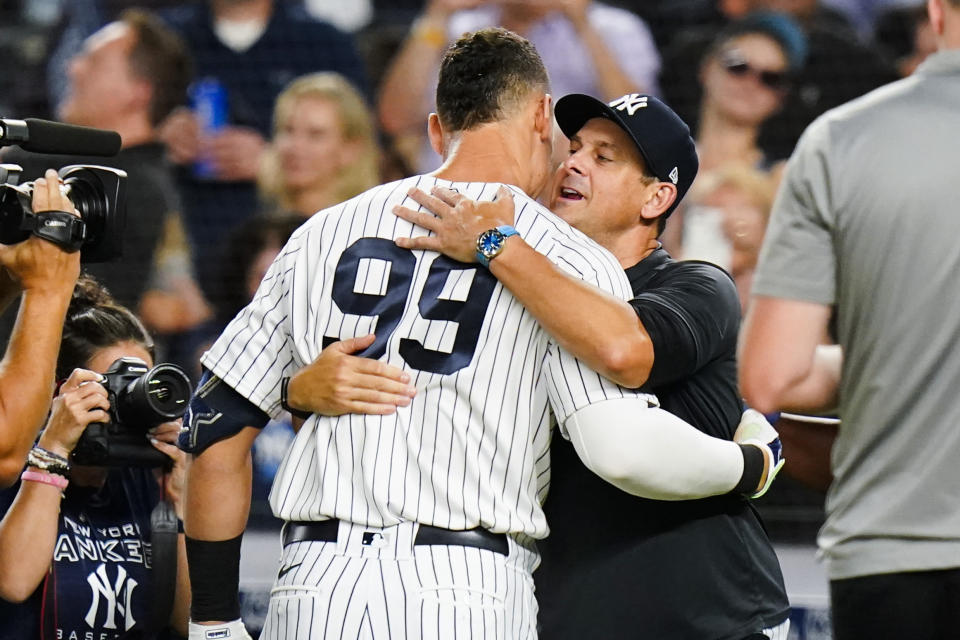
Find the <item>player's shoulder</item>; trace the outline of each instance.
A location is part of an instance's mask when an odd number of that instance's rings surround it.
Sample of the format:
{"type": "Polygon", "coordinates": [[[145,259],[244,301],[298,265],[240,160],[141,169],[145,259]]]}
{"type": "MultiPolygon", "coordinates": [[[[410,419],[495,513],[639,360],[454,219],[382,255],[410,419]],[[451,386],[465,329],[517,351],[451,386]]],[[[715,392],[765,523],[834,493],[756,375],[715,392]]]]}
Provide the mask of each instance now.
{"type": "Polygon", "coordinates": [[[375,186],[351,198],[321,210],[310,216],[300,229],[313,229],[323,226],[333,219],[349,223],[360,217],[365,218],[389,216],[393,219],[392,207],[405,199],[410,188],[420,185],[422,176],[414,176],[375,186]]]}
{"type": "Polygon", "coordinates": [[[543,251],[568,249],[600,254],[603,260],[615,260],[609,252],[588,236],[572,226],[548,208],[525,194],[515,187],[510,187],[514,194],[516,206],[516,228],[525,239],[532,244],[545,238],[549,243],[542,246],[543,251]]]}
{"type": "Polygon", "coordinates": [[[516,215],[515,227],[526,242],[566,271],[621,297],[629,296],[629,285],[625,274],[618,260],[607,250],[585,234],[575,228],[544,206],[515,187],[507,185],[514,194],[516,215]]]}
{"type": "MultiPolygon", "coordinates": [[[[416,210],[419,206],[408,194],[414,187],[428,192],[438,181],[435,177],[422,175],[409,177],[375,186],[349,199],[315,213],[291,235],[288,246],[292,251],[306,245],[311,252],[321,251],[324,256],[332,257],[362,238],[378,238],[389,242],[398,237],[416,235],[418,228],[396,216],[392,209],[399,204],[416,210]]],[[[477,193],[469,193],[470,197],[477,198],[477,193]]]]}
{"type": "Polygon", "coordinates": [[[548,235],[555,240],[561,238],[575,244],[583,244],[587,246],[599,246],[587,236],[573,227],[542,204],[529,196],[520,189],[512,185],[504,185],[512,191],[515,203],[516,220],[514,225],[521,234],[526,235],[535,232],[548,235]]]}

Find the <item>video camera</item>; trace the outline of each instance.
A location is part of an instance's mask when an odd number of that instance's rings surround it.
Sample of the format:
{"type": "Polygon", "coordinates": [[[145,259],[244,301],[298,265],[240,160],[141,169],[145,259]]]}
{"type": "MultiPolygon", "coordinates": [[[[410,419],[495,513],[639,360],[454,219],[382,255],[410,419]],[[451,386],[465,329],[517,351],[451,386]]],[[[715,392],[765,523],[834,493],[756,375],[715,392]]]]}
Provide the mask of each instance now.
{"type": "MultiPolygon", "coordinates": [[[[30,234],[38,235],[68,251],[81,250],[81,262],[105,262],[122,257],[121,240],[126,221],[125,172],[114,168],[92,165],[75,165],[62,168],[59,174],[66,184],[68,194],[80,215],[80,219],[68,212],[51,211],[34,214],[31,205],[33,182],[18,185],[22,167],[12,164],[0,165],[0,244],[13,244],[26,240],[30,234]]],[[[31,118],[23,120],[0,118],[0,146],[16,145],[28,152],[104,156],[116,156],[123,142],[118,132],[31,118]]]]}
{"type": "Polygon", "coordinates": [[[163,423],[177,419],[185,413],[191,396],[191,384],[185,372],[175,364],[163,363],[150,368],[142,360],[132,357],[123,357],[111,364],[104,376],[110,406],[108,423],[90,423],[82,434],[71,456],[73,464],[96,466],[136,466],[151,467],[168,465],[170,459],[148,442],[146,432],[163,423]]]}
{"type": "Polygon", "coordinates": [[[67,212],[53,211],[33,213],[31,203],[34,182],[17,185],[22,170],[18,165],[4,164],[0,166],[0,243],[9,245],[24,241],[32,234],[42,237],[69,251],[80,250],[82,263],[105,262],[122,257],[122,237],[126,221],[125,172],[115,168],[92,165],[73,165],[62,168],[59,173],[65,184],[67,194],[80,214],[79,218],[67,212]]]}

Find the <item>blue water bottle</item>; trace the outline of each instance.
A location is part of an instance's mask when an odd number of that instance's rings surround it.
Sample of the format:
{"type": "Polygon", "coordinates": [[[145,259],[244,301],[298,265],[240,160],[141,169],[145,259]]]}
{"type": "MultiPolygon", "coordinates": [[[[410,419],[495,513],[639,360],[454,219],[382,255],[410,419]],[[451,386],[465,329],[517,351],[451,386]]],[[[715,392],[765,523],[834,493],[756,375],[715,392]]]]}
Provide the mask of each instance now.
{"type": "MultiPolygon", "coordinates": [[[[214,134],[227,124],[228,108],[228,101],[227,90],[219,80],[213,77],[205,77],[196,81],[191,85],[189,93],[202,136],[210,136],[214,134]]],[[[212,179],[216,177],[215,168],[209,156],[208,150],[201,146],[197,159],[193,166],[193,175],[200,179],[212,179]]]]}

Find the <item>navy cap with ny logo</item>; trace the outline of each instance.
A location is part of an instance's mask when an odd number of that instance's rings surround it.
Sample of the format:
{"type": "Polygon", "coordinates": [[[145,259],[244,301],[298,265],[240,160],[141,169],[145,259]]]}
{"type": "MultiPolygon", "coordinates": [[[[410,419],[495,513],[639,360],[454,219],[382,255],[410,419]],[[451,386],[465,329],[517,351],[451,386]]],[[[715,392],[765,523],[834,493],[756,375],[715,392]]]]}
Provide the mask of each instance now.
{"type": "Polygon", "coordinates": [[[591,118],[605,118],[613,121],[626,131],[639,150],[650,172],[662,181],[673,183],[677,188],[677,197],[668,214],[676,207],[693,182],[699,166],[695,145],[688,126],[670,107],[656,97],[632,92],[612,101],[608,104],[585,94],[571,94],[563,97],[556,103],[555,114],[558,125],[567,137],[571,137],[591,118]]]}

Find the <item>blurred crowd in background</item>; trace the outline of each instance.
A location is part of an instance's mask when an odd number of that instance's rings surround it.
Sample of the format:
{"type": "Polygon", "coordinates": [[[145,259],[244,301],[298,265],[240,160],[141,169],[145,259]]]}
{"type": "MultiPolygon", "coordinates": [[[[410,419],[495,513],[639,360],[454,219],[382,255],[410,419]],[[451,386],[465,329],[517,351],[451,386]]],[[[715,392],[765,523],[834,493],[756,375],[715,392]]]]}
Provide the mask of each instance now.
{"type": "MultiPolygon", "coordinates": [[[[0,115],[15,118],[38,117],[120,131],[122,152],[114,159],[41,156],[9,147],[0,160],[25,167],[23,179],[35,179],[44,168],[81,162],[116,165],[129,173],[127,243],[121,262],[86,266],[157,336],[158,360],[178,362],[195,376],[199,354],[254,293],[262,275],[293,230],[310,215],[378,184],[434,169],[441,163],[425,139],[441,52],[463,32],[498,24],[524,35],[536,45],[550,72],[554,98],[578,91],[609,101],[629,92],[661,96],[691,125],[702,167],[691,192],[662,237],[673,256],[713,261],[731,272],[745,305],[764,230],[783,167],[803,129],[819,114],[909,73],[935,48],[921,0],[551,0],[140,0],[0,0],[0,115]]],[[[822,515],[822,497],[787,479],[762,504],[774,539],[811,542],[822,515]]],[[[282,423],[257,441],[258,481],[262,498],[290,433],[282,423]]]]}

